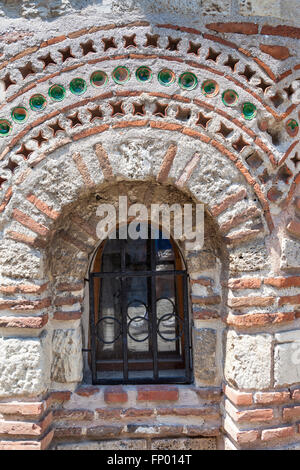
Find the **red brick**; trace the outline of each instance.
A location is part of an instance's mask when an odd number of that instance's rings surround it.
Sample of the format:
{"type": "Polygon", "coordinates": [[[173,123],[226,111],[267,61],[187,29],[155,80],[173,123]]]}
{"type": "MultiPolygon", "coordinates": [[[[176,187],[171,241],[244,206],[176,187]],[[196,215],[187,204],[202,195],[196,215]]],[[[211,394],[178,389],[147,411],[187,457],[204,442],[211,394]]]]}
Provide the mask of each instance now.
{"type": "Polygon", "coordinates": [[[17,421],[6,421],[0,422],[0,434],[14,436],[22,435],[33,436],[38,436],[42,435],[52,422],[53,417],[51,412],[43,420],[38,423],[27,422],[17,421]]]}
{"type": "Polygon", "coordinates": [[[5,209],[11,198],[13,193],[12,188],[13,187],[9,187],[7,190],[5,195],[0,206],[0,213],[2,213],[5,209]]]}
{"type": "Polygon", "coordinates": [[[192,295],[192,302],[193,304],[202,305],[215,305],[221,303],[221,297],[217,295],[212,296],[202,297],[194,295],[192,295]]]}
{"type": "Polygon", "coordinates": [[[142,418],[149,417],[153,417],[154,415],[154,409],[150,409],[144,408],[145,409],[134,408],[130,408],[128,409],[124,409],[122,412],[122,416],[125,418],[133,418],[131,417],[137,418],[141,417],[142,418]]]}
{"type": "Polygon", "coordinates": [[[93,386],[82,386],[77,389],[76,392],[77,395],[85,397],[89,397],[96,394],[100,391],[99,387],[93,386]]]}
{"type": "Polygon", "coordinates": [[[53,393],[52,391],[47,400],[47,406],[51,406],[52,403],[62,403],[70,400],[71,396],[71,392],[69,391],[54,391],[53,393]]]}
{"type": "Polygon", "coordinates": [[[172,131],[180,131],[182,130],[182,126],[177,124],[168,123],[157,121],[150,121],[150,124],[151,128],[155,128],[160,129],[172,131]]]}
{"type": "Polygon", "coordinates": [[[187,135],[193,138],[198,139],[205,143],[209,143],[211,139],[207,136],[199,132],[189,128],[185,127],[182,132],[185,135],[187,135]]]}
{"type": "Polygon", "coordinates": [[[255,395],[254,399],[255,403],[262,404],[270,404],[268,405],[276,404],[280,404],[288,402],[290,399],[290,393],[288,392],[256,392],[255,395]]]}
{"type": "Polygon", "coordinates": [[[59,212],[55,211],[52,209],[45,203],[32,194],[28,194],[27,198],[36,208],[42,212],[47,216],[52,219],[55,220],[59,217],[59,212]]]}
{"type": "Polygon", "coordinates": [[[278,305],[281,306],[286,304],[295,305],[299,305],[300,303],[300,294],[292,296],[284,296],[279,298],[279,302],[278,305]]]}
{"type": "Polygon", "coordinates": [[[84,284],[82,281],[79,281],[75,282],[69,282],[71,283],[65,282],[61,283],[56,286],[57,290],[62,291],[68,291],[73,292],[80,291],[84,288],[84,284]]]}
{"type": "Polygon", "coordinates": [[[259,436],[259,432],[258,430],[254,430],[240,431],[228,421],[227,422],[225,421],[224,425],[225,431],[229,434],[231,438],[239,444],[241,445],[246,444],[250,444],[258,440],[259,436]]]}
{"type": "Polygon", "coordinates": [[[278,25],[279,26],[263,25],[261,32],[262,35],[273,35],[277,36],[290,37],[296,39],[300,39],[300,28],[295,28],[297,27],[278,25]]]}
{"type": "Polygon", "coordinates": [[[236,297],[228,299],[228,306],[234,308],[248,307],[257,306],[268,306],[273,305],[275,299],[274,298],[274,297],[246,296],[248,297],[236,297]]]}
{"type": "Polygon", "coordinates": [[[40,224],[33,219],[29,216],[18,209],[14,209],[13,214],[13,218],[19,222],[19,223],[28,228],[39,235],[44,236],[45,236],[49,233],[49,229],[46,227],[40,224]]]}
{"type": "Polygon", "coordinates": [[[138,387],[137,400],[140,401],[177,401],[179,398],[179,392],[177,387],[167,386],[151,386],[147,387],[138,387]]]}
{"type": "Polygon", "coordinates": [[[0,450],[13,450],[11,451],[19,450],[23,451],[24,450],[46,450],[49,446],[52,440],[54,435],[54,431],[50,431],[42,440],[38,441],[32,441],[34,440],[26,441],[10,441],[12,440],[4,441],[0,441],[0,450]]]}
{"type": "Polygon", "coordinates": [[[256,422],[265,422],[270,421],[274,418],[274,414],[272,409],[254,409],[252,410],[245,410],[241,411],[235,410],[233,413],[233,419],[237,422],[251,422],[249,423],[256,422]]]}
{"type": "Polygon", "coordinates": [[[211,310],[199,308],[193,306],[193,318],[196,320],[215,319],[220,317],[220,313],[216,310],[211,310]]]}
{"type": "Polygon", "coordinates": [[[122,408],[103,408],[99,409],[96,409],[97,414],[99,419],[106,419],[104,420],[111,419],[119,419],[121,418],[122,410],[123,412],[122,408]]]}
{"type": "Polygon", "coordinates": [[[217,32],[226,33],[230,33],[245,34],[249,35],[258,34],[258,25],[253,23],[247,23],[245,22],[241,23],[230,22],[226,23],[211,23],[206,25],[207,28],[213,30],[217,32]]]}
{"type": "Polygon", "coordinates": [[[201,416],[207,419],[218,419],[220,416],[219,412],[214,408],[210,406],[202,407],[198,408],[196,407],[182,406],[174,408],[174,407],[157,408],[157,414],[160,416],[201,416]]]}
{"type": "Polygon", "coordinates": [[[108,128],[109,130],[109,125],[105,124],[99,126],[90,128],[88,129],[73,135],[73,140],[76,141],[88,137],[92,135],[99,134],[106,131],[108,128]]]}
{"type": "Polygon", "coordinates": [[[260,234],[263,233],[263,230],[256,229],[258,230],[252,230],[248,229],[250,230],[241,230],[228,235],[224,237],[224,242],[229,245],[236,246],[236,245],[244,243],[255,238],[260,234]]]}
{"type": "Polygon", "coordinates": [[[296,407],[284,408],[283,411],[283,419],[287,421],[300,418],[300,406],[294,406],[296,407]]]}
{"type": "Polygon", "coordinates": [[[300,389],[297,389],[293,391],[292,395],[292,399],[295,401],[300,402],[300,389]]]}
{"type": "Polygon", "coordinates": [[[293,235],[300,237],[300,222],[293,220],[287,226],[287,230],[293,235]]]}
{"type": "Polygon", "coordinates": [[[197,279],[191,279],[190,281],[191,285],[195,284],[205,286],[212,286],[214,282],[213,279],[205,278],[201,278],[197,279]]]}
{"type": "Polygon", "coordinates": [[[226,384],[224,391],[226,395],[232,403],[233,403],[238,406],[247,406],[252,404],[253,400],[252,393],[241,392],[233,389],[227,385],[226,384]]]}
{"type": "Polygon", "coordinates": [[[147,120],[137,120],[133,121],[121,121],[116,124],[115,124],[111,127],[116,128],[122,128],[139,127],[143,127],[147,125],[149,121],[147,120]]]}
{"type": "Polygon", "coordinates": [[[39,310],[43,308],[49,307],[51,304],[51,300],[50,298],[46,298],[42,300],[35,300],[37,301],[31,300],[25,300],[21,299],[15,300],[0,301],[0,310],[6,309],[8,308],[12,310],[19,311],[28,311],[39,310]]]}
{"type": "Polygon", "coordinates": [[[275,59],[279,60],[283,60],[287,59],[290,55],[289,50],[287,47],[276,45],[270,45],[260,44],[260,50],[265,53],[271,56],[275,59]]]}
{"type": "Polygon", "coordinates": [[[256,207],[252,206],[254,207],[250,207],[234,216],[232,216],[229,220],[225,222],[220,225],[220,231],[224,234],[228,233],[231,229],[236,227],[241,224],[252,218],[259,217],[261,214],[260,210],[256,207]]]}
{"type": "Polygon", "coordinates": [[[164,159],[157,176],[157,180],[160,182],[164,182],[168,177],[171,168],[175,157],[177,152],[177,145],[171,144],[168,149],[164,157],[164,159]]]}
{"type": "Polygon", "coordinates": [[[69,424],[65,426],[60,425],[54,429],[54,438],[59,439],[71,438],[75,438],[79,437],[83,435],[83,430],[84,428],[80,426],[70,426],[70,424],[69,424]]]}
{"type": "Polygon", "coordinates": [[[230,207],[231,207],[239,201],[243,199],[247,196],[247,193],[245,189],[243,189],[238,192],[230,195],[223,198],[222,202],[212,207],[211,212],[214,217],[216,217],[222,213],[230,207]]]}
{"type": "Polygon", "coordinates": [[[104,392],[104,398],[105,402],[109,404],[118,403],[124,403],[128,401],[128,397],[127,393],[123,388],[122,386],[113,386],[111,387],[107,387],[104,392]]]}
{"type": "Polygon", "coordinates": [[[253,327],[262,326],[287,322],[294,321],[295,317],[295,312],[281,312],[279,313],[252,313],[239,315],[229,314],[226,319],[226,323],[229,325],[242,328],[247,327],[253,327]]]}
{"type": "Polygon", "coordinates": [[[40,316],[32,317],[15,317],[11,316],[7,317],[0,317],[0,327],[3,328],[3,327],[10,328],[20,328],[39,329],[46,325],[48,321],[48,314],[40,316]]]}
{"type": "Polygon", "coordinates": [[[88,410],[82,409],[71,410],[63,409],[58,409],[53,412],[54,419],[59,420],[65,420],[86,421],[90,421],[94,419],[94,412],[88,410]]]}
{"type": "Polygon", "coordinates": [[[261,279],[257,278],[243,278],[241,279],[230,279],[228,282],[228,287],[233,290],[242,289],[257,289],[261,287],[262,281],[261,279]]]}
{"type": "Polygon", "coordinates": [[[285,427],[283,428],[279,428],[263,430],[262,433],[261,437],[262,441],[270,441],[272,440],[285,438],[293,436],[295,433],[295,429],[292,427],[285,427]]]}
{"type": "Polygon", "coordinates": [[[81,318],[82,314],[81,310],[77,312],[55,312],[53,315],[53,319],[59,321],[64,321],[77,320],[81,318]]]}
{"type": "Polygon", "coordinates": [[[45,410],[46,406],[45,402],[33,402],[21,403],[23,402],[18,403],[0,403],[0,414],[7,415],[31,416],[40,416],[45,410]]]}

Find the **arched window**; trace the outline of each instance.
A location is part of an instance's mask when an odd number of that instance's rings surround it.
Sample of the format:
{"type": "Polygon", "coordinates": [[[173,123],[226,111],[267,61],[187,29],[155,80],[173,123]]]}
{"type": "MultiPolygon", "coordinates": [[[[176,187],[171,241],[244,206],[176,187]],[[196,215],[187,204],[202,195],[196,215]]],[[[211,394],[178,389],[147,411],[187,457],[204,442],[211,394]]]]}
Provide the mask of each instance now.
{"type": "Polygon", "coordinates": [[[123,240],[115,239],[108,239],[99,247],[90,271],[90,338],[92,379],[94,384],[139,383],[189,383],[191,379],[190,335],[188,313],[187,274],[179,249],[174,241],[163,236],[162,230],[156,229],[155,239],[151,239],[151,227],[149,223],[148,228],[148,239],[127,239],[123,240]]]}

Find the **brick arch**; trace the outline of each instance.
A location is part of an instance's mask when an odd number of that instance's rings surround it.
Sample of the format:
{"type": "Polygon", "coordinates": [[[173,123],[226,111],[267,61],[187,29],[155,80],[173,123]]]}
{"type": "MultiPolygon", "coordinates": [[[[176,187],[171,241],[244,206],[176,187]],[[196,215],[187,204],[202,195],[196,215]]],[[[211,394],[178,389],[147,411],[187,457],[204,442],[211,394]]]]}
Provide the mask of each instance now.
{"type": "MultiPolygon", "coordinates": [[[[102,133],[102,142],[94,141],[78,152],[67,146],[53,153],[53,159],[45,160],[45,168],[41,167],[41,173],[26,175],[23,182],[6,206],[5,218],[9,221],[4,230],[4,240],[14,240],[16,253],[25,249],[38,250],[42,255],[58,232],[66,243],[76,249],[73,254],[74,260],[79,253],[85,253],[85,257],[91,252],[95,243],[95,230],[83,216],[77,216],[71,220],[73,227],[71,232],[64,230],[65,216],[76,204],[79,196],[98,191],[101,196],[101,185],[110,185],[117,181],[143,180],[156,181],[156,184],[173,185],[196,200],[206,204],[208,210],[215,219],[228,251],[235,259],[243,249],[253,242],[264,245],[263,238],[268,232],[268,214],[256,195],[254,185],[245,184],[244,176],[239,171],[239,165],[234,166],[232,162],[227,177],[217,191],[210,185],[218,183],[213,168],[204,171],[206,180],[201,175],[201,153],[205,157],[208,145],[203,140],[191,139],[192,143],[191,147],[183,159],[175,139],[169,140],[173,133],[161,134],[166,138],[159,143],[159,151],[151,155],[153,167],[147,170],[137,164],[138,155],[129,162],[129,168],[140,170],[140,174],[122,173],[119,159],[109,153],[111,138],[105,140],[102,133]],[[80,234],[78,238],[72,236],[72,232],[80,234]],[[23,201],[20,205],[20,198],[23,191],[23,201]],[[51,187],[51,203],[48,193],[51,187]],[[56,167],[53,162],[60,162],[56,167]]],[[[28,311],[32,308],[41,311],[51,304],[51,294],[46,295],[49,278],[28,288],[26,275],[20,286],[4,286],[4,290],[23,295],[26,291],[41,294],[43,298],[41,302],[36,298],[33,302],[26,300],[28,311]]],[[[286,321],[294,319],[293,315],[273,313],[260,314],[257,320],[267,324],[274,321],[286,321]]],[[[231,314],[228,318],[232,325],[247,325],[249,313],[242,316],[231,314]]],[[[219,160],[215,167],[221,171],[228,166],[227,154],[219,152],[219,160]]],[[[140,132],[129,138],[145,145],[140,132]]],[[[39,324],[44,326],[45,316],[41,315],[39,324]]],[[[152,135],[153,141],[157,141],[157,128],[152,135]]],[[[227,285],[236,291],[236,278],[234,283],[227,285]]],[[[11,302],[12,308],[19,303],[17,299],[11,302]]],[[[258,305],[264,305],[264,300],[257,300],[258,305]]],[[[120,135],[121,140],[129,137],[120,135]]],[[[242,310],[248,306],[246,301],[242,310]]],[[[191,136],[186,136],[188,142],[191,136]]],[[[235,276],[239,277],[238,271],[235,276]]]]}

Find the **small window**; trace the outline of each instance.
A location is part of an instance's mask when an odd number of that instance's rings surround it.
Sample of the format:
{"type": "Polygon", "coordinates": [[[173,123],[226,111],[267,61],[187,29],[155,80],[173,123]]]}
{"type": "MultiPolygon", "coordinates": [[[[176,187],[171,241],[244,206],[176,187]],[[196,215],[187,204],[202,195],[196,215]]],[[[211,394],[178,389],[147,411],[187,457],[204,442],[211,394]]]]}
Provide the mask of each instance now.
{"type": "Polygon", "coordinates": [[[94,384],[141,383],[187,383],[191,381],[189,325],[188,313],[187,274],[180,252],[174,241],[163,236],[162,230],[157,229],[155,237],[151,240],[151,226],[147,224],[148,239],[124,240],[114,239],[108,239],[98,248],[90,274],[90,338],[92,379],[94,384]]]}

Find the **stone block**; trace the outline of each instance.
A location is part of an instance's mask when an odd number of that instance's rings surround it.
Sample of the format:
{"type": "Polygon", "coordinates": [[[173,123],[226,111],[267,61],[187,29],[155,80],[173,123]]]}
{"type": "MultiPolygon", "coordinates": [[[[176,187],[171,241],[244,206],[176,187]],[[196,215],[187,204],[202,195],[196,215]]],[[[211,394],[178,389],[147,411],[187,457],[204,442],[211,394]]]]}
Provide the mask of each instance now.
{"type": "Polygon", "coordinates": [[[300,330],[294,330],[292,331],[288,331],[276,334],[274,339],[281,344],[275,345],[274,354],[274,378],[276,386],[282,386],[295,384],[300,382],[300,330]]]}
{"type": "Polygon", "coordinates": [[[258,271],[262,270],[267,267],[267,262],[268,256],[265,245],[260,243],[255,242],[257,243],[249,245],[248,246],[238,247],[230,253],[230,266],[229,268],[231,273],[240,272],[245,272],[258,271]]]}
{"type": "Polygon", "coordinates": [[[20,395],[28,396],[33,395],[39,395],[43,393],[47,390],[49,365],[47,363],[46,344],[47,340],[45,334],[39,338],[0,338],[0,397],[20,395]]]}
{"type": "Polygon", "coordinates": [[[195,379],[197,384],[205,383],[214,384],[217,375],[216,356],[217,338],[217,334],[215,330],[208,328],[204,328],[202,329],[194,329],[193,339],[194,339],[193,345],[194,347],[194,371],[195,379]]]}
{"type": "Polygon", "coordinates": [[[279,18],[281,17],[281,0],[240,0],[239,10],[241,15],[248,16],[269,16],[279,18]]]}
{"type": "Polygon", "coordinates": [[[271,386],[271,352],[272,336],[269,334],[255,334],[251,335],[238,333],[232,330],[227,333],[226,346],[225,369],[225,376],[227,381],[236,388],[241,389],[263,389],[271,386]]]}
{"type": "Polygon", "coordinates": [[[292,239],[285,238],[282,242],[281,251],[281,257],[280,268],[286,271],[294,271],[300,269],[300,242],[292,239]]]}
{"type": "Polygon", "coordinates": [[[70,451],[77,450],[147,450],[147,445],[146,440],[140,439],[137,440],[133,439],[132,440],[128,439],[129,440],[122,440],[100,441],[89,441],[77,443],[68,444],[62,443],[55,446],[55,450],[72,450],[70,451]]]}
{"type": "Polygon", "coordinates": [[[186,450],[217,450],[216,439],[212,438],[188,438],[186,439],[180,438],[178,439],[163,439],[153,440],[151,444],[151,450],[179,450],[181,451],[186,450]]]}

